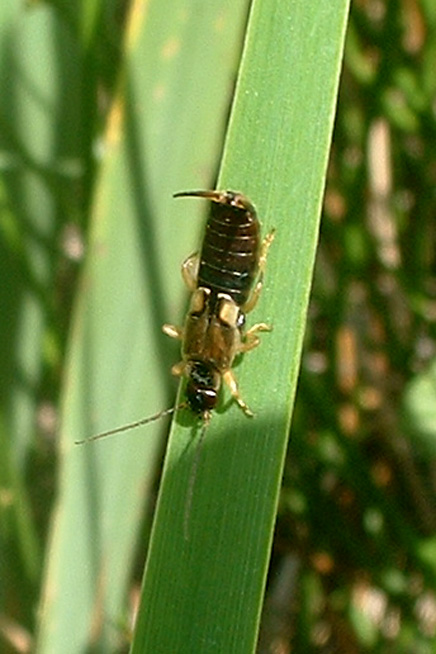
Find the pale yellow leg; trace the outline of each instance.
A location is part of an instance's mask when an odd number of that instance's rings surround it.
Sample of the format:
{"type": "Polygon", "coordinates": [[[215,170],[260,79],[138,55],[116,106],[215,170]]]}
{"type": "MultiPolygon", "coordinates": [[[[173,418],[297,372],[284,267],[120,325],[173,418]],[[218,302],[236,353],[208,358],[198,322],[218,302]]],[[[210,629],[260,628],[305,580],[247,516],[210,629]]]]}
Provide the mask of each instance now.
{"type": "Polygon", "coordinates": [[[239,390],[237,382],[232,370],[228,369],[223,375],[223,379],[229,388],[231,393],[233,397],[240,407],[249,418],[254,416],[253,412],[249,409],[248,405],[243,401],[239,393],[239,390]]]}
{"type": "Polygon", "coordinates": [[[187,258],[183,263],[181,269],[183,279],[189,290],[192,292],[196,289],[197,285],[197,279],[198,275],[199,263],[200,258],[198,253],[194,253],[187,258]]]}
{"type": "Polygon", "coordinates": [[[275,229],[272,229],[265,237],[263,240],[259,260],[259,271],[262,272],[265,270],[266,262],[269,249],[275,237],[275,229]]]}
{"type": "Polygon", "coordinates": [[[263,277],[269,248],[274,240],[275,231],[274,229],[267,234],[262,243],[258,267],[259,278],[249,298],[243,307],[241,307],[244,313],[248,313],[253,310],[257,303],[263,286],[263,277]]]}
{"type": "Polygon", "coordinates": [[[183,340],[184,334],[184,333],[183,329],[173,325],[168,324],[164,324],[162,327],[162,331],[167,335],[172,338],[183,340]]]}
{"type": "Polygon", "coordinates": [[[181,376],[184,374],[186,367],[186,362],[184,361],[180,361],[172,366],[171,371],[171,373],[175,376],[181,376]]]}
{"type": "Polygon", "coordinates": [[[272,327],[264,323],[257,323],[248,330],[244,335],[244,339],[239,349],[239,353],[243,353],[251,350],[258,346],[260,342],[257,332],[261,332],[272,331],[272,327]]]}

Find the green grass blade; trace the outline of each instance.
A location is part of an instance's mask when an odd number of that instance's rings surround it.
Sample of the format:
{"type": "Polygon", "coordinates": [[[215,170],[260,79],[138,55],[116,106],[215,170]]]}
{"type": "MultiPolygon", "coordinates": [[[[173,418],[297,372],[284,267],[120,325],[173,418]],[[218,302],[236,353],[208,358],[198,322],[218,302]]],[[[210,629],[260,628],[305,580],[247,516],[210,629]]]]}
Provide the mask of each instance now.
{"type": "Polygon", "coordinates": [[[234,406],[213,416],[201,453],[189,513],[189,539],[184,539],[184,524],[188,491],[197,454],[198,425],[181,414],[173,426],[144,579],[142,601],[132,653],[254,652],[292,406],[297,377],[318,229],[319,217],[335,106],[348,4],[347,0],[296,2],[254,2],[225,151],[219,186],[243,191],[255,203],[265,231],[275,226],[278,234],[270,250],[264,293],[248,324],[262,320],[274,324],[274,333],[263,335],[261,347],[246,357],[237,372],[243,397],[257,415],[250,421],[234,406]]]}
{"type": "Polygon", "coordinates": [[[59,481],[60,489],[47,556],[47,566],[38,643],[39,653],[86,651],[92,645],[107,653],[113,650],[119,640],[117,625],[125,612],[125,597],[145,498],[153,483],[165,423],[158,423],[128,435],[78,447],[73,441],[152,413],[172,404],[168,339],[161,333],[161,323],[181,306],[181,283],[177,285],[181,260],[188,253],[200,224],[191,210],[174,202],[170,195],[195,179],[206,185],[216,162],[221,129],[228,106],[228,90],[238,48],[245,7],[226,1],[215,3],[200,13],[195,11],[193,2],[153,0],[133,7],[129,21],[124,76],[111,115],[93,214],[88,256],[75,311],[63,398],[62,423],[62,461],[59,481]],[[180,79],[192,78],[191,95],[183,96],[180,79]]]}

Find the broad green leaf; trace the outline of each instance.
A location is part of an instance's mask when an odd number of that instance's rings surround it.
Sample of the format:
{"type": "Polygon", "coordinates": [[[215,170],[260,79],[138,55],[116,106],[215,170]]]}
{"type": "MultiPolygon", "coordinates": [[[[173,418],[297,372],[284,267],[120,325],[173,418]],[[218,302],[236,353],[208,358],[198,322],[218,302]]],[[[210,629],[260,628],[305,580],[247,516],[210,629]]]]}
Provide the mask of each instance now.
{"type": "Polygon", "coordinates": [[[103,146],[100,176],[96,191],[87,259],[75,310],[63,397],[60,487],[47,556],[47,565],[37,652],[83,652],[92,645],[111,652],[121,637],[118,626],[127,611],[126,593],[137,536],[142,524],[145,497],[150,493],[162,447],[161,436],[166,424],[161,422],[132,434],[78,447],[73,442],[172,405],[175,388],[169,370],[175,349],[161,330],[161,323],[175,319],[182,305],[181,260],[191,252],[199,226],[198,211],[171,200],[172,192],[194,185],[207,186],[215,168],[235,67],[246,6],[223,0],[201,10],[190,0],[153,0],[148,3],[133,3],[128,19],[123,70],[103,146]]]}

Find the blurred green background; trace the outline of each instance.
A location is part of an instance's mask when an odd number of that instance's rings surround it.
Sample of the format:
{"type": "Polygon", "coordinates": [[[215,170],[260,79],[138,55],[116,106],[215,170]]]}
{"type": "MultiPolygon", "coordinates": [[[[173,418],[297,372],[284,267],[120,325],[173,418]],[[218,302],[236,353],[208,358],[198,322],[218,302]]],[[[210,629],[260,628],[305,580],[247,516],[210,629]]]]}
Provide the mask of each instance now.
{"type": "MultiPolygon", "coordinates": [[[[141,3],[108,2],[8,2],[0,7],[0,449],[0,650],[30,652],[39,629],[41,643],[50,642],[49,628],[39,626],[44,558],[57,538],[63,520],[76,524],[68,514],[52,515],[71,470],[59,466],[68,439],[58,440],[59,415],[75,403],[75,389],[89,384],[88,404],[70,422],[64,417],[63,432],[79,438],[136,418],[138,405],[145,415],[171,403],[176,389],[168,370],[179,354],[155,337],[163,321],[178,321],[186,299],[180,292],[179,265],[197,241],[201,207],[172,207],[171,193],[193,185],[211,187],[218,166],[248,8],[240,2],[217,43],[197,23],[183,55],[181,68],[172,67],[175,44],[168,36],[183,19],[183,3],[150,3],[146,45],[137,47],[141,3]],[[122,184],[144,151],[147,155],[143,178],[122,184]],[[109,380],[123,378],[125,357],[132,359],[126,387],[121,390],[109,380]],[[124,352],[111,351],[112,334],[123,330],[124,352]],[[128,113],[130,133],[121,137],[119,116],[128,113]],[[137,306],[149,300],[154,310],[143,319],[137,306]],[[109,243],[118,257],[108,265],[103,256],[109,243]],[[127,218],[135,209],[143,218],[142,227],[127,218]],[[194,111],[207,96],[208,105],[199,119],[194,111]],[[147,260],[131,256],[145,243],[147,260]],[[124,281],[122,261],[134,260],[124,281]],[[167,80],[172,81],[173,96],[165,96],[167,80]],[[89,333],[89,343],[78,345],[82,333],[89,333]],[[114,221],[101,221],[108,210],[114,221]],[[152,285],[152,299],[142,280],[152,285]],[[157,261],[166,274],[157,276],[157,261]]],[[[351,10],[307,331],[258,648],[259,653],[316,652],[410,652],[426,654],[436,650],[436,440],[435,276],[436,140],[436,6],[433,0],[355,0],[351,10]]],[[[113,551],[107,554],[108,570],[120,582],[107,604],[115,612],[124,607],[119,624],[111,626],[120,652],[125,650],[143,568],[143,555],[135,556],[135,541],[148,532],[155,494],[165,425],[158,425],[149,440],[137,434],[134,452],[121,463],[122,439],[104,451],[139,480],[129,497],[116,476],[103,480],[102,496],[112,491],[128,514],[121,526],[106,515],[103,529],[121,531],[127,542],[123,561],[113,551]]],[[[109,461],[90,462],[87,479],[104,477],[109,461]]],[[[101,556],[93,540],[74,558],[101,556]]],[[[223,3],[215,21],[229,19],[231,3],[223,3]]],[[[49,578],[56,577],[56,561],[46,561],[49,578]]],[[[45,588],[43,605],[50,604],[52,588],[45,588]]],[[[75,651],[94,651],[82,641],[75,651]]],[[[100,581],[90,564],[89,579],[100,581]]]]}

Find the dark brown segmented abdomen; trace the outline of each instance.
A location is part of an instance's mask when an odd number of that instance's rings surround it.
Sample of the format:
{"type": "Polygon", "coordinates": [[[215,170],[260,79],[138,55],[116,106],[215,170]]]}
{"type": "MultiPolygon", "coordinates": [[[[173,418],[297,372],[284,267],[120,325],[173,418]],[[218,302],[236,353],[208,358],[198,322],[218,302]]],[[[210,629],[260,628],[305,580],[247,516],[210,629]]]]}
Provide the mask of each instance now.
{"type": "Polygon", "coordinates": [[[212,203],[200,257],[200,264],[198,276],[198,286],[207,287],[216,293],[220,292],[227,293],[240,307],[247,301],[257,271],[259,252],[259,225],[255,212],[226,204],[212,203]]]}

